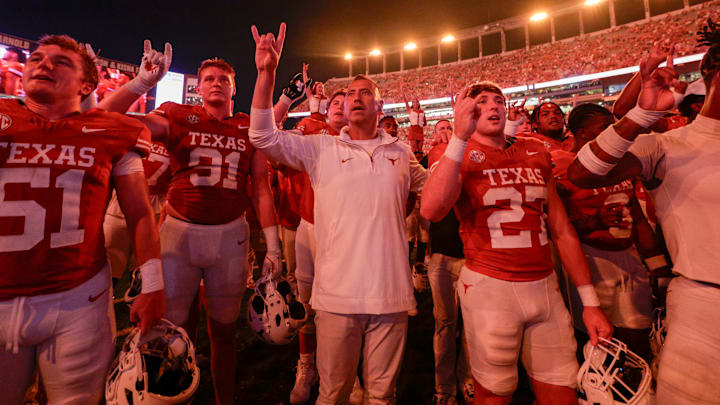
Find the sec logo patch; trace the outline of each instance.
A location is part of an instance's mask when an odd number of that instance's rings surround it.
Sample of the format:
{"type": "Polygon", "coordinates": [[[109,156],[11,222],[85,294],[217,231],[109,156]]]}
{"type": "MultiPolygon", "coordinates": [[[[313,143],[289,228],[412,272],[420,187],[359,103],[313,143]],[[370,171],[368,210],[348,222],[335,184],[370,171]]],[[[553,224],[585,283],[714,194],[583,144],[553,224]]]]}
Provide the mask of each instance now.
{"type": "Polygon", "coordinates": [[[200,122],[200,119],[197,115],[191,114],[187,116],[187,121],[192,124],[196,124],[200,122]]]}
{"type": "Polygon", "coordinates": [[[11,117],[5,114],[0,114],[0,130],[5,130],[9,128],[12,124],[12,120],[11,117]]]}
{"type": "Polygon", "coordinates": [[[477,163],[481,163],[484,162],[485,158],[485,154],[481,151],[476,150],[472,150],[471,152],[470,150],[469,156],[470,160],[477,163]]]}

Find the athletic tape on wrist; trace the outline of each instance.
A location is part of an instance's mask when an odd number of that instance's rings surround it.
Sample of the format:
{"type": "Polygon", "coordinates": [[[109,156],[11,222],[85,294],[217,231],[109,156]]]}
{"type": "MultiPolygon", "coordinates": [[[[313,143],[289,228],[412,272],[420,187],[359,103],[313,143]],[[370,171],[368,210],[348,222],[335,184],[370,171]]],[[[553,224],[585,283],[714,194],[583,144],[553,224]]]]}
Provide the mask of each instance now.
{"type": "Polygon", "coordinates": [[[525,118],[526,117],[522,117],[520,118],[522,119],[513,121],[511,120],[506,120],[504,131],[504,135],[509,136],[510,136],[514,135],[517,131],[518,127],[524,122],[525,118]]]}
{"type": "Polygon", "coordinates": [[[589,143],[586,143],[578,152],[576,156],[578,160],[587,170],[596,175],[604,176],[616,165],[613,163],[609,163],[604,161],[595,155],[595,154],[591,149],[589,143]]]}
{"type": "Polygon", "coordinates": [[[292,104],[293,100],[284,94],[283,93],[280,97],[279,101],[283,104],[289,107],[292,104]]]}
{"type": "Polygon", "coordinates": [[[593,284],[578,286],[577,290],[581,300],[584,307],[599,307],[600,305],[599,299],[593,286],[593,284]]]}
{"type": "Polygon", "coordinates": [[[141,79],[139,75],[132,79],[125,85],[133,94],[142,95],[148,92],[153,86],[146,83],[141,79]]]}
{"type": "Polygon", "coordinates": [[[448,158],[457,162],[462,162],[462,161],[467,143],[467,141],[464,141],[457,137],[453,135],[450,140],[444,154],[448,158]]]}
{"type": "Polygon", "coordinates": [[[596,139],[597,144],[603,151],[616,158],[622,158],[632,145],[633,141],[627,140],[618,134],[612,125],[602,131],[596,139]]]}
{"type": "Polygon", "coordinates": [[[643,261],[649,270],[652,271],[668,266],[668,262],[663,254],[643,259],[643,261]]]}
{"type": "Polygon", "coordinates": [[[278,227],[274,225],[275,226],[271,226],[263,228],[263,232],[265,237],[267,249],[268,254],[274,254],[279,255],[281,251],[278,233],[278,227]]]}
{"type": "Polygon", "coordinates": [[[142,294],[158,291],[164,289],[164,283],[162,265],[161,260],[157,258],[153,258],[142,264],[139,268],[142,282],[141,291],[142,294]]]}
{"type": "Polygon", "coordinates": [[[656,122],[667,114],[667,111],[656,111],[646,110],[637,105],[636,104],[624,117],[631,120],[639,125],[644,128],[648,128],[656,122]]]}

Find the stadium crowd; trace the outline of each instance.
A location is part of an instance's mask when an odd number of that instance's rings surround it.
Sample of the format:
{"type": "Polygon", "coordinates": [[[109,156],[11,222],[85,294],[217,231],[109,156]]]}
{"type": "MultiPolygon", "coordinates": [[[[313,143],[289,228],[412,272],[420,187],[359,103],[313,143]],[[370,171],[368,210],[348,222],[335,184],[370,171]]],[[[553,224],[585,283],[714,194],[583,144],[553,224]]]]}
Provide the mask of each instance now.
{"type": "Polygon", "coordinates": [[[212,381],[217,405],[243,402],[236,395],[236,336],[245,290],[254,290],[247,306],[247,322],[258,338],[274,346],[298,341],[296,386],[288,394],[290,404],[306,404],[318,383],[317,404],[397,404],[396,384],[407,341],[408,316],[417,316],[415,293],[430,289],[433,301],[434,404],[509,404],[521,378],[528,380],[538,404],[711,404],[720,397],[715,367],[720,359],[720,275],[716,270],[720,223],[717,217],[720,141],[720,26],[707,17],[718,11],[704,7],[595,35],[456,65],[412,71],[377,81],[362,74],[342,83],[312,84],[305,69],[285,83],[279,100],[272,99],[287,28],[265,35],[252,26],[257,73],[249,113],[233,113],[235,69],[219,57],[201,62],[197,74],[201,106],[165,102],[147,114],[130,114],[171,68],[172,45],[159,52],[146,40],[137,76],[98,69],[91,49],[62,34],[43,37],[22,68],[24,99],[0,99],[0,306],[0,402],[21,405],[37,372],[49,404],[97,404],[103,395],[107,404],[177,404],[191,401],[200,381],[195,346],[199,310],[207,313],[212,381]],[[509,106],[500,87],[508,84],[507,72],[534,82],[639,63],[640,70],[625,87],[612,111],[595,104],[579,104],[567,116],[554,102],[543,102],[529,113],[522,102],[509,106]],[[453,117],[429,125],[417,100],[446,92],[435,75],[454,75],[460,88],[452,93],[453,117]],[[117,352],[113,288],[129,270],[132,283],[119,301],[129,304],[132,329],[117,352]],[[398,138],[398,121],[382,113],[382,101],[404,102],[417,137],[409,144],[398,138]],[[704,53],[697,83],[681,83],[672,58],[697,50],[704,53]],[[314,99],[313,113],[290,130],[280,129],[293,103],[306,96],[314,99]],[[578,48],[588,56],[565,70],[556,70],[565,53],[578,48]],[[432,150],[423,152],[422,129],[433,134],[432,150]],[[635,44],[634,52],[613,46],[619,37],[635,44]],[[691,30],[698,47],[690,46],[684,30],[691,30]],[[663,24],[685,24],[672,31],[663,24]],[[519,361],[528,374],[518,375],[519,361]]]}

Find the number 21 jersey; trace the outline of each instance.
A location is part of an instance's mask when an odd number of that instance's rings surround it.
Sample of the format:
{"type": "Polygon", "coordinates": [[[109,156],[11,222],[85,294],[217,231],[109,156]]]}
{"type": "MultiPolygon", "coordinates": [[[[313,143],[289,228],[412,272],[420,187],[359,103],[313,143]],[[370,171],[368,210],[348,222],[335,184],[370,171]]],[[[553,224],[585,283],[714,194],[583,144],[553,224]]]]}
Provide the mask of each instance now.
{"type": "Polygon", "coordinates": [[[255,150],[248,139],[249,115],[240,113],[222,120],[218,120],[209,114],[203,107],[166,102],[151,113],[163,116],[168,120],[170,127],[169,136],[166,143],[171,163],[172,178],[167,199],[172,208],[192,223],[212,225],[228,223],[242,216],[249,204],[249,198],[245,186],[250,169],[252,157],[255,150]]]}

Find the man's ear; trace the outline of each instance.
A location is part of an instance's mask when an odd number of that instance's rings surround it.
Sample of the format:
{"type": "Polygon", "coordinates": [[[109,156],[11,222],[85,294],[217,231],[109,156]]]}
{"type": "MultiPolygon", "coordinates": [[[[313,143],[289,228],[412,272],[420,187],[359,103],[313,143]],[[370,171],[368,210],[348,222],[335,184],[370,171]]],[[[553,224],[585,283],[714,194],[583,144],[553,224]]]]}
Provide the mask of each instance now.
{"type": "Polygon", "coordinates": [[[92,93],[94,89],[93,85],[89,82],[83,82],[83,84],[80,89],[79,93],[83,98],[88,95],[92,93]]]}

